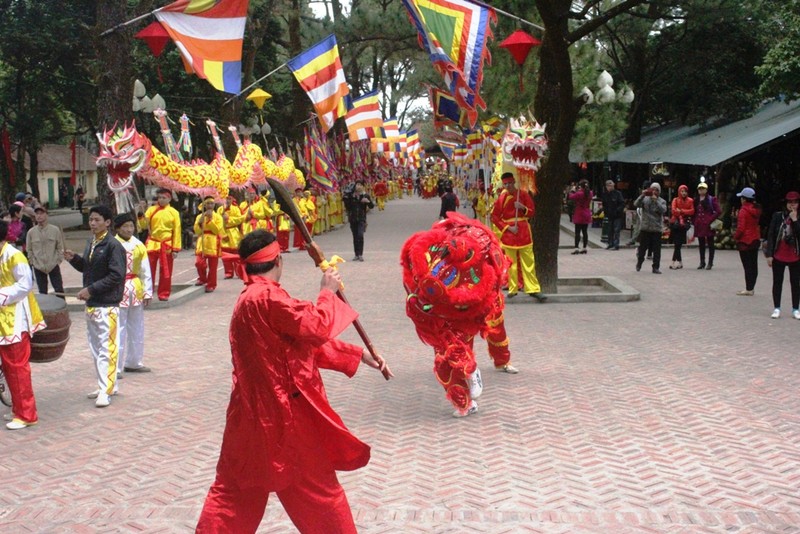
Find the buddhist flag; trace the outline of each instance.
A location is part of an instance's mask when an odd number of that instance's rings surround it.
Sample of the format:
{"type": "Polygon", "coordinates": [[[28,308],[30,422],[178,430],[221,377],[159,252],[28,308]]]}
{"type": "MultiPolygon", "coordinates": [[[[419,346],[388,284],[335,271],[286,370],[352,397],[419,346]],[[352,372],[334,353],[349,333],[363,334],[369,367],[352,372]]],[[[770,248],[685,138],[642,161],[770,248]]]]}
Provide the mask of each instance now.
{"type": "Polygon", "coordinates": [[[470,125],[474,125],[478,114],[475,107],[486,108],[485,103],[480,96],[484,60],[491,60],[486,40],[493,37],[490,24],[497,21],[495,11],[490,7],[465,0],[402,0],[410,18],[418,32],[419,43],[429,55],[435,69],[442,75],[448,90],[461,108],[466,109],[470,125]]]}
{"type": "Polygon", "coordinates": [[[386,139],[392,139],[396,141],[400,137],[400,133],[398,124],[397,119],[393,117],[388,120],[384,121],[383,126],[384,131],[386,139]]]}
{"type": "Polygon", "coordinates": [[[249,0],[179,0],[155,12],[155,15],[180,50],[186,71],[206,80],[218,90],[230,93],[238,93],[241,88],[241,71],[242,45],[249,0]]]}
{"type": "Polygon", "coordinates": [[[287,65],[311,100],[325,133],[330,129],[337,118],[345,116],[347,110],[344,99],[349,92],[339,55],[337,43],[333,34],[289,61],[287,65]]]}
{"type": "Polygon", "coordinates": [[[350,141],[354,142],[369,139],[377,136],[383,125],[383,121],[378,98],[378,92],[376,91],[352,101],[352,106],[347,113],[345,119],[349,134],[350,141]]]}

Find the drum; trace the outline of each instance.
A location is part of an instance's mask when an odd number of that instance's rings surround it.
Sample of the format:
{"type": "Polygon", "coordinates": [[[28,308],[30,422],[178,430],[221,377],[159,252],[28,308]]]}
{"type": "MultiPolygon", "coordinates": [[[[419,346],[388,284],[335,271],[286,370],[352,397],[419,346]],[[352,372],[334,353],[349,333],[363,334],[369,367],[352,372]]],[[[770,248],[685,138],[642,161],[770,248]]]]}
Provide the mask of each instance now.
{"type": "Polygon", "coordinates": [[[55,361],[61,357],[69,340],[69,331],[71,323],[65,300],[56,296],[36,293],[35,297],[48,327],[35,333],[31,339],[31,351],[30,362],[41,363],[55,361]]]}

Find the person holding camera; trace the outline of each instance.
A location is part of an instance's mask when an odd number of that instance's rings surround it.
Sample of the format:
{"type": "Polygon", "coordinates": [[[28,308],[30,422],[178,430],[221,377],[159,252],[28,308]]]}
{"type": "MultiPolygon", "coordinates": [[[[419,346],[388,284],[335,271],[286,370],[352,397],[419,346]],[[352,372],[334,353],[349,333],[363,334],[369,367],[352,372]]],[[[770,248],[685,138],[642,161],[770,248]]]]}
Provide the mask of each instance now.
{"type": "Polygon", "coordinates": [[[678,195],[672,200],[671,209],[670,227],[674,248],[672,262],[670,269],[683,269],[681,251],[682,245],[686,243],[688,230],[691,224],[691,218],[695,215],[694,200],[688,196],[688,188],[685,184],[678,187],[678,195]]]}
{"type": "Polygon", "coordinates": [[[661,238],[663,230],[663,219],[667,209],[665,200],[660,198],[661,186],[657,182],[653,182],[650,187],[643,191],[634,203],[637,208],[641,208],[640,231],[640,241],[637,253],[636,271],[640,271],[645,259],[645,251],[651,251],[653,256],[652,269],[653,274],[661,274],[660,268],[661,248],[661,238]]]}
{"type": "Polygon", "coordinates": [[[367,226],[367,212],[375,207],[370,195],[365,192],[365,185],[363,180],[357,180],[355,183],[355,188],[352,194],[346,196],[344,200],[347,211],[351,231],[353,236],[354,252],[355,256],[353,260],[363,262],[364,236],[367,226]]]}
{"type": "Polygon", "coordinates": [[[772,268],[773,276],[773,285],[772,290],[774,309],[771,317],[775,319],[780,318],[780,303],[785,269],[788,268],[792,302],[792,317],[800,320],[800,221],[798,221],[798,206],[800,206],[800,193],[792,191],[785,195],[786,208],[773,214],[767,236],[767,246],[765,253],[768,266],[772,268]]]}
{"type": "Polygon", "coordinates": [[[573,188],[568,197],[570,201],[574,202],[574,212],[572,218],[575,228],[574,234],[575,244],[575,249],[572,254],[587,254],[588,236],[588,227],[592,220],[591,202],[593,197],[588,181],[584,179],[578,183],[577,188],[573,188]],[[578,248],[581,240],[581,234],[583,238],[583,249],[578,248]]]}

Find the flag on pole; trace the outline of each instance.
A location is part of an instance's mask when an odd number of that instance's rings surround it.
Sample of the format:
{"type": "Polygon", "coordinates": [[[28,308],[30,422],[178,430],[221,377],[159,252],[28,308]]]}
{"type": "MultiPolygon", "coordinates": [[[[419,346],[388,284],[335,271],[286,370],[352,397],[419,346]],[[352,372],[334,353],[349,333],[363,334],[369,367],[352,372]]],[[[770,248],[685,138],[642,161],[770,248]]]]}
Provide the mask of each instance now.
{"type": "Polygon", "coordinates": [[[393,117],[383,122],[383,129],[385,134],[385,138],[389,139],[400,138],[400,133],[398,123],[396,118],[393,117]]]}
{"type": "Polygon", "coordinates": [[[469,128],[469,121],[466,111],[460,107],[454,98],[446,92],[434,87],[429,87],[429,95],[434,117],[434,124],[435,128],[440,128],[444,125],[449,124],[455,125],[463,129],[469,128]]]}
{"type": "Polygon", "coordinates": [[[179,0],[156,12],[155,15],[180,50],[186,71],[206,80],[218,90],[230,93],[238,93],[241,88],[241,69],[242,46],[249,0],[179,0]]]}
{"type": "Polygon", "coordinates": [[[420,45],[429,55],[434,67],[443,77],[449,91],[459,105],[466,110],[470,125],[474,125],[477,119],[477,106],[484,110],[486,106],[480,95],[483,73],[484,60],[492,60],[487,45],[487,39],[493,37],[490,24],[496,22],[496,12],[489,7],[472,3],[467,0],[402,0],[412,22],[417,29],[420,45]]]}
{"type": "Polygon", "coordinates": [[[287,65],[311,100],[323,128],[323,134],[328,132],[337,118],[345,116],[347,110],[344,99],[349,91],[340,59],[335,35],[331,35],[287,62],[287,65]]]}
{"type": "Polygon", "coordinates": [[[383,121],[378,98],[378,92],[375,91],[352,101],[352,104],[345,118],[349,134],[350,141],[355,142],[360,140],[364,140],[376,137],[383,125],[383,121]]]}

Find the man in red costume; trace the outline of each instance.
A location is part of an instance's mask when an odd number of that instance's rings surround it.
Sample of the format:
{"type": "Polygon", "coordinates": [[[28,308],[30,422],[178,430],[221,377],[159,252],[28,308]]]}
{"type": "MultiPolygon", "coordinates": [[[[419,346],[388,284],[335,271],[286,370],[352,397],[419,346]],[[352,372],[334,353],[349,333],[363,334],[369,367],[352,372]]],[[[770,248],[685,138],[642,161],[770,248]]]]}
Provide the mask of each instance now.
{"type": "Polygon", "coordinates": [[[516,188],[514,174],[507,172],[500,176],[505,189],[496,200],[491,213],[491,220],[500,232],[500,239],[503,250],[512,262],[508,272],[508,299],[514,298],[517,294],[519,286],[518,274],[521,270],[524,292],[542,302],[547,299],[542,293],[536,274],[532,235],[529,220],[534,214],[534,206],[532,197],[527,193],[520,193],[516,188]]]}
{"type": "Polygon", "coordinates": [[[197,533],[254,533],[261,522],[270,492],[275,492],[295,525],[301,533],[356,533],[355,526],[346,496],[336,477],[335,470],[353,470],[366,465],[370,456],[370,448],[351,434],[327,400],[319,369],[330,369],[352,376],[361,362],[375,368],[381,368],[363,348],[333,339],[357,317],[357,313],[335,295],[342,279],[334,269],[328,269],[323,275],[316,304],[292,298],[280,285],[283,263],[275,236],[263,230],[255,230],[244,238],[239,249],[245,286],[232,313],[230,333],[233,367],[233,385],[216,477],[209,491],[197,527],[197,533]]]}

